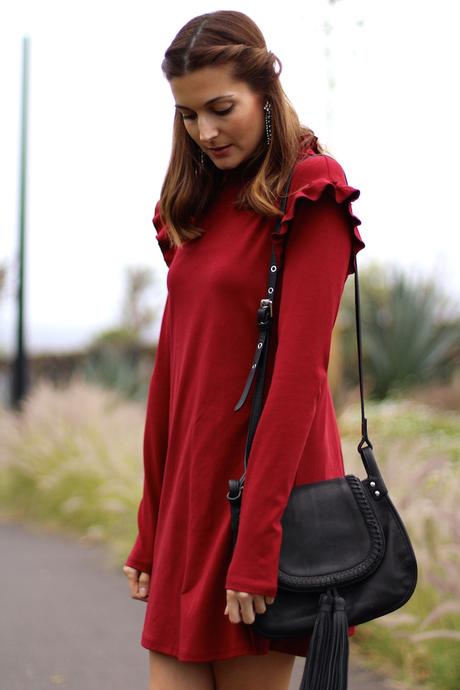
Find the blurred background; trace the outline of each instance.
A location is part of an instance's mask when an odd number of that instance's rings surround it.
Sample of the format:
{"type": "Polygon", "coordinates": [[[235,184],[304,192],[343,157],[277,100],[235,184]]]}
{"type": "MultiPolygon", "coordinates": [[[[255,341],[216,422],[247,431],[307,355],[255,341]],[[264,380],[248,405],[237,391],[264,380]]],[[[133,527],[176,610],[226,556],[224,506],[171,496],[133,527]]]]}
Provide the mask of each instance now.
{"type": "MultiPolygon", "coordinates": [[[[166,292],[166,268],[151,220],[169,158],[174,101],[160,68],[163,53],[181,26],[195,15],[221,8],[205,2],[158,4],[146,1],[44,0],[39,3],[19,1],[0,4],[0,91],[1,95],[0,160],[0,493],[2,518],[54,525],[108,545],[119,568],[136,534],[136,511],[142,488],[142,432],[145,403],[166,292]],[[21,188],[24,200],[23,226],[25,230],[22,356],[18,356],[18,298],[20,267],[21,188]],[[22,70],[24,37],[30,40],[27,135],[22,138],[22,70]],[[28,374],[20,402],[12,399],[14,372],[21,365],[28,374]],[[27,141],[27,169],[21,168],[21,141],[27,141]]],[[[368,662],[409,687],[457,690],[460,685],[460,586],[458,581],[460,524],[460,270],[460,222],[456,214],[460,109],[456,86],[460,52],[455,2],[320,0],[274,4],[248,0],[226,7],[245,12],[257,22],[283,66],[281,83],[302,119],[344,168],[349,184],[362,190],[353,207],[366,248],[358,255],[362,311],[366,407],[370,436],[395,502],[409,528],[419,560],[420,578],[416,594],[403,609],[358,629],[353,645],[368,662]]],[[[334,333],[329,371],[348,471],[362,474],[355,447],[360,439],[353,281],[349,276],[334,333]]]]}

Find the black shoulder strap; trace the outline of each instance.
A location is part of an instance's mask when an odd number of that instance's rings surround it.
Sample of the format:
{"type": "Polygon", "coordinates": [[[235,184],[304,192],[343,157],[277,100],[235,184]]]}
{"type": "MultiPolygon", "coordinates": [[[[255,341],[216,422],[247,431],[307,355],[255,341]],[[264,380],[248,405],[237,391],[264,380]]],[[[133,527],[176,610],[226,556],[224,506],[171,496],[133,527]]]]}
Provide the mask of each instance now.
{"type": "MultiPolygon", "coordinates": [[[[288,234],[287,232],[283,242],[283,251],[278,265],[275,249],[275,240],[272,241],[272,251],[268,273],[266,297],[261,299],[260,306],[257,311],[257,324],[259,328],[259,335],[252,364],[241,396],[234,408],[234,412],[240,410],[247,398],[253,382],[256,379],[248,428],[244,461],[244,472],[239,481],[239,490],[231,496],[236,499],[243,489],[249,455],[257,425],[263,406],[263,398],[271,322],[273,317],[273,308],[277,278],[286,246],[288,234]]],[[[367,421],[364,410],[363,375],[361,344],[361,326],[358,273],[356,255],[354,255],[355,310],[357,339],[359,380],[361,404],[362,436],[358,449],[365,443],[372,449],[372,445],[367,434],[367,421]]],[[[292,176],[292,172],[283,191],[280,208],[284,216],[292,176]]],[[[277,220],[274,230],[275,233],[279,233],[281,225],[282,215],[277,220]]]]}

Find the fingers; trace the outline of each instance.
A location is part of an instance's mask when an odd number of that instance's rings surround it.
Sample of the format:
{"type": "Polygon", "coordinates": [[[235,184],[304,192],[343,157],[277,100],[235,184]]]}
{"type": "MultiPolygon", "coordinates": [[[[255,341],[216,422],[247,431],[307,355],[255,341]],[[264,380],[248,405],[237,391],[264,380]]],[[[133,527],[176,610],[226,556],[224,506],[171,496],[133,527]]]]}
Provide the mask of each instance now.
{"type": "Polygon", "coordinates": [[[128,579],[131,594],[131,598],[143,601],[147,601],[148,597],[150,581],[150,576],[149,574],[138,570],[129,566],[123,565],[123,571],[128,579]]]}
{"type": "Polygon", "coordinates": [[[236,623],[243,622],[247,624],[252,624],[255,620],[255,614],[263,614],[266,610],[266,605],[274,602],[274,597],[265,597],[264,595],[252,594],[244,592],[237,592],[233,590],[227,590],[227,605],[223,615],[229,615],[230,622],[236,623]]]}
{"type": "Polygon", "coordinates": [[[239,592],[238,595],[238,600],[240,605],[241,613],[242,618],[244,623],[249,624],[253,623],[255,619],[253,599],[253,595],[245,592],[239,592]]]}
{"type": "Polygon", "coordinates": [[[241,622],[240,610],[239,605],[238,597],[236,592],[232,590],[227,590],[227,602],[226,611],[229,616],[229,620],[233,623],[237,623],[241,622]]]}
{"type": "Polygon", "coordinates": [[[265,613],[267,607],[266,606],[265,597],[262,595],[253,595],[254,599],[253,598],[254,608],[255,612],[259,614],[265,613]]]}
{"type": "Polygon", "coordinates": [[[150,577],[148,573],[142,572],[141,571],[139,579],[139,585],[138,594],[141,598],[145,599],[148,597],[149,591],[150,577]]]}

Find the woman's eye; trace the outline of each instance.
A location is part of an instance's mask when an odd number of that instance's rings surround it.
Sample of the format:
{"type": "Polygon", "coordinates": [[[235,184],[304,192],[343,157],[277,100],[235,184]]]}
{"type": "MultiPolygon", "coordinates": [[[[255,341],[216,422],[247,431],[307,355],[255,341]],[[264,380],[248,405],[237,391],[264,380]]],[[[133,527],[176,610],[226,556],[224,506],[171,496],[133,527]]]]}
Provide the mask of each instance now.
{"type": "Polygon", "coordinates": [[[225,115],[231,112],[232,111],[234,106],[233,105],[228,108],[224,110],[216,111],[214,112],[217,114],[221,116],[225,115]]]}
{"type": "MultiPolygon", "coordinates": [[[[224,110],[217,111],[213,111],[216,115],[220,116],[224,116],[228,114],[232,111],[234,106],[233,105],[228,108],[224,110]]],[[[191,114],[189,115],[182,113],[182,119],[185,120],[191,120],[196,118],[196,114],[191,114]]]]}

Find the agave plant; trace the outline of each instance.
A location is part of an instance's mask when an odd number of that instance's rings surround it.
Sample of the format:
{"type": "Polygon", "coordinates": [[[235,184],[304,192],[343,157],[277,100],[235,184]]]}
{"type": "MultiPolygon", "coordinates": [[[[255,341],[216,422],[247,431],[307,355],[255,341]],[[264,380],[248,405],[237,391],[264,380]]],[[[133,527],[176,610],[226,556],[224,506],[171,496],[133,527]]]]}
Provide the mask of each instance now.
{"type": "MultiPolygon", "coordinates": [[[[364,368],[370,396],[381,399],[389,395],[396,395],[411,387],[436,380],[447,380],[460,362],[460,316],[449,299],[431,279],[419,279],[409,276],[403,269],[396,267],[385,269],[376,263],[359,273],[364,368]]],[[[356,346],[353,279],[346,286],[341,313],[342,325],[345,340],[343,347],[348,380],[356,381],[356,346]]]]}

